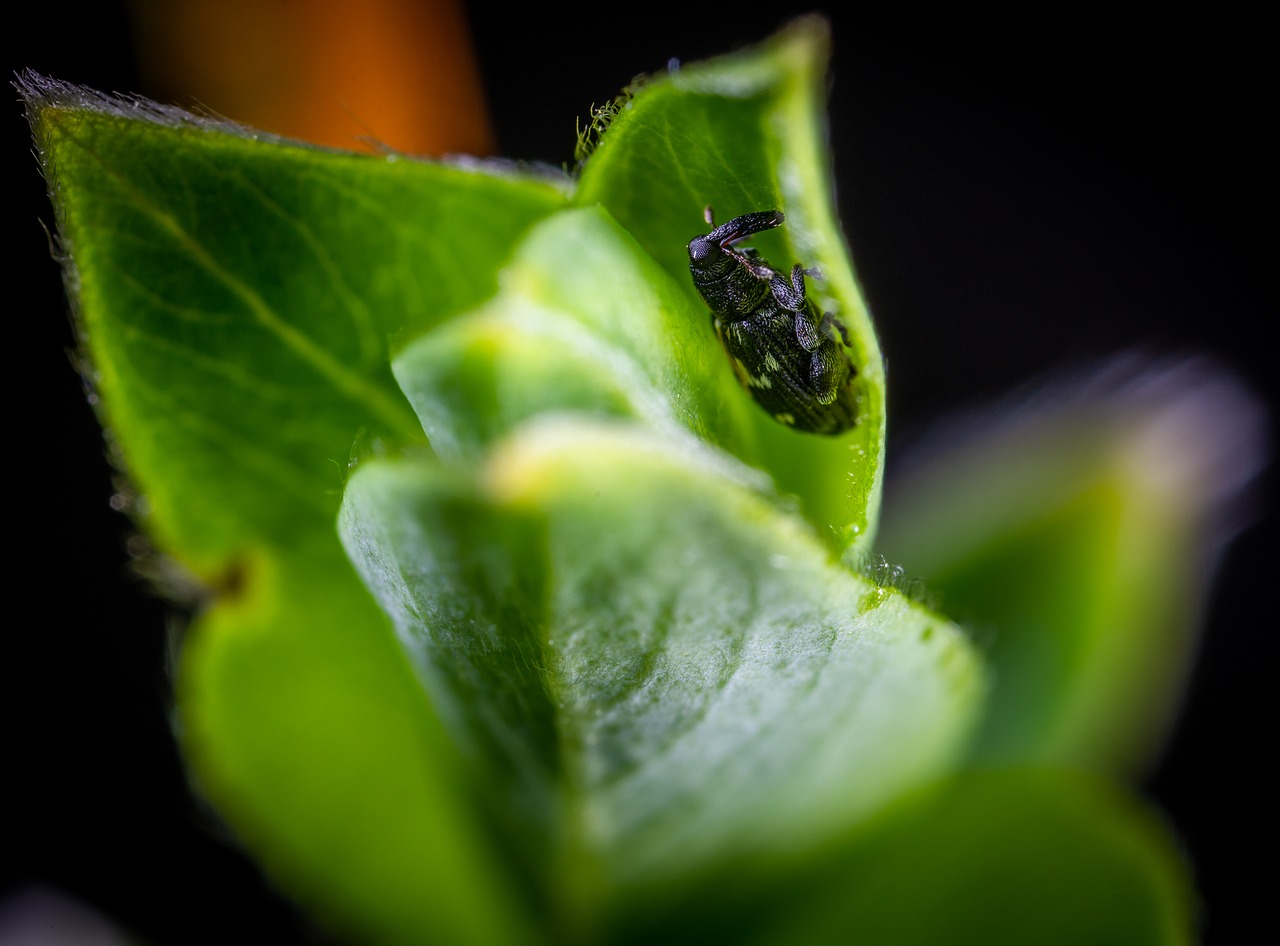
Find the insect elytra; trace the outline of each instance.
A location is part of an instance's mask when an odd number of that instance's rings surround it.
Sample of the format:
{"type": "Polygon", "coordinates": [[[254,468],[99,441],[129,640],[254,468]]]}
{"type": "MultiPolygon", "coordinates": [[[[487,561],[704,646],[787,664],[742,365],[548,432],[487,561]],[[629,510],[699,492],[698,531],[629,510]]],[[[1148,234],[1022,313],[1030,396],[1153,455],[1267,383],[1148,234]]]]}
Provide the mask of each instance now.
{"type": "Polygon", "coordinates": [[[759,405],[777,421],[802,432],[830,435],[840,434],[859,422],[855,385],[857,371],[848,354],[849,339],[846,327],[831,313],[821,313],[806,294],[805,277],[820,274],[797,263],[788,275],[780,274],[752,248],[737,245],[754,234],[781,226],[785,218],[780,209],[746,213],[716,227],[710,206],[703,215],[712,230],[691,240],[687,247],[693,284],[710,310],[714,328],[739,381],[759,405]]]}

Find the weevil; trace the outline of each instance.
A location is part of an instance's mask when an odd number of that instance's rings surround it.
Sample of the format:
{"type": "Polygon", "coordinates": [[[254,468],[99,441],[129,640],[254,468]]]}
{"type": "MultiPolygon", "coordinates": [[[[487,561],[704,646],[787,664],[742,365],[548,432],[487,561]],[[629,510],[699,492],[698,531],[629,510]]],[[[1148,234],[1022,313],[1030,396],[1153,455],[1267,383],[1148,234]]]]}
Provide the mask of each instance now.
{"type": "Polygon", "coordinates": [[[710,206],[703,215],[712,230],[687,244],[694,286],[711,311],[712,323],[737,377],[758,404],[776,420],[799,431],[836,436],[857,424],[859,415],[854,383],[858,373],[847,351],[849,339],[846,327],[830,312],[819,314],[817,307],[806,295],[805,276],[820,278],[820,273],[796,263],[789,276],[778,273],[752,248],[736,246],[753,235],[780,226],[786,217],[777,209],[744,214],[716,227],[710,206]]]}

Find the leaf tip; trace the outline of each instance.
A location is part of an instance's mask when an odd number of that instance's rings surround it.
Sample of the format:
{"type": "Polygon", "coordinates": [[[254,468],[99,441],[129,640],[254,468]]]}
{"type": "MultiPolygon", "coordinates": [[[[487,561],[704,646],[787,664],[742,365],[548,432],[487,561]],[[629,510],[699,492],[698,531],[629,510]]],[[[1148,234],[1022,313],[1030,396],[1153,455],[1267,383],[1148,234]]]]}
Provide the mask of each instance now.
{"type": "Polygon", "coordinates": [[[255,130],[212,112],[199,112],[156,102],[136,94],[108,93],[44,75],[28,68],[18,71],[12,83],[24,105],[29,122],[38,138],[59,113],[89,113],[121,119],[147,122],[177,128],[193,128],[216,131],[257,140],[284,141],[277,136],[255,130]]]}

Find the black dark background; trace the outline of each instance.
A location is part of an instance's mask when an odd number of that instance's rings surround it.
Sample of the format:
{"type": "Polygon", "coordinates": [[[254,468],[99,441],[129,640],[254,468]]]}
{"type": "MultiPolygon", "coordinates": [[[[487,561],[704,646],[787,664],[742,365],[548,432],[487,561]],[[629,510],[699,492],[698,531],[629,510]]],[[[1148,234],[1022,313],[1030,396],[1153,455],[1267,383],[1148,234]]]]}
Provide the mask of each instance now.
{"type": "MultiPolygon", "coordinates": [[[[1263,24],[1209,12],[1198,21],[1126,20],[1116,10],[1068,18],[1055,7],[1024,19],[853,5],[832,17],[835,48],[830,118],[840,210],[891,369],[891,443],[944,411],[995,396],[1033,377],[1134,347],[1158,353],[1208,352],[1274,405],[1273,350],[1263,339],[1275,322],[1274,68],[1263,24]]],[[[164,608],[129,571],[129,522],[109,507],[112,485],[99,430],[68,357],[72,336],[60,280],[39,222],[52,220],[15,95],[4,119],[5,201],[10,498],[19,528],[9,551],[9,619],[0,642],[4,715],[0,727],[0,885],[51,884],[98,908],[150,942],[307,941],[315,937],[190,798],[169,730],[164,608]]],[[[1256,616],[1250,599],[1272,586],[1264,561],[1276,534],[1269,490],[1257,490],[1254,525],[1238,537],[1221,564],[1200,655],[1177,731],[1143,792],[1176,828],[1197,869],[1207,943],[1233,943],[1267,918],[1265,862],[1275,834],[1262,772],[1277,716],[1262,694],[1278,662],[1273,623],[1256,616]]],[[[724,4],[652,3],[622,7],[531,4],[524,9],[478,0],[469,9],[502,153],[559,164],[572,161],[576,117],[610,98],[637,73],[716,54],[762,38],[807,6],[775,3],[764,16],[724,4]]],[[[124,4],[109,2],[6,15],[4,62],[108,90],[140,91],[124,4]]]]}

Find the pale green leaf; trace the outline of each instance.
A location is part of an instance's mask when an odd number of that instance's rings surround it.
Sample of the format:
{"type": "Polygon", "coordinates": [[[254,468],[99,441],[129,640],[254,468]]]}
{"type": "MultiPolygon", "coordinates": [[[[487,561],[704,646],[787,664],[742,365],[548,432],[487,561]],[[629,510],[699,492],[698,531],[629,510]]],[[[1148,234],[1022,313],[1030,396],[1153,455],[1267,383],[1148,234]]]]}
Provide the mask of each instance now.
{"type": "Polygon", "coordinates": [[[429,460],[369,461],[358,468],[349,485],[340,522],[346,549],[394,622],[462,751],[499,787],[520,847],[534,852],[534,874],[563,873],[567,889],[661,884],[742,855],[803,850],[921,780],[945,770],[962,750],[983,692],[981,667],[954,628],[888,589],[877,587],[842,568],[796,517],[779,512],[751,472],[692,440],[657,436],[631,424],[549,420],[527,425],[495,449],[479,475],[459,477],[429,460]]]}

